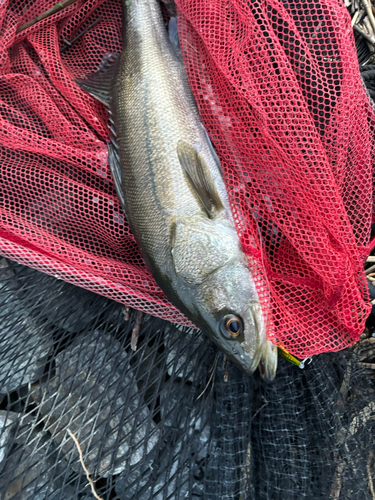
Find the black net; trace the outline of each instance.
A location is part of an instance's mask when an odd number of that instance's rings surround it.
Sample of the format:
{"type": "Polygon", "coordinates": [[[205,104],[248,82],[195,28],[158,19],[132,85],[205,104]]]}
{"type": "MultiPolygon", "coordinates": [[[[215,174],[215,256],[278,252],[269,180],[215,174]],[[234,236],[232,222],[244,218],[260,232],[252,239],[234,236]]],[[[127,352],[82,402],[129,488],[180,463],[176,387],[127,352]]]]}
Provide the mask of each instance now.
{"type": "Polygon", "coordinates": [[[98,497],[107,500],[238,499],[370,499],[374,498],[375,461],[373,440],[375,421],[374,381],[375,339],[368,330],[356,347],[342,352],[314,357],[304,370],[281,360],[275,383],[264,383],[257,374],[251,377],[229,364],[210,342],[197,331],[185,329],[146,315],[142,316],[138,338],[133,331],[139,315],[112,301],[2,258],[0,262],[0,304],[0,498],[10,500],[88,500],[94,498],[83,465],[87,468],[98,497]],[[77,443],[83,452],[81,462],[77,443]]]}

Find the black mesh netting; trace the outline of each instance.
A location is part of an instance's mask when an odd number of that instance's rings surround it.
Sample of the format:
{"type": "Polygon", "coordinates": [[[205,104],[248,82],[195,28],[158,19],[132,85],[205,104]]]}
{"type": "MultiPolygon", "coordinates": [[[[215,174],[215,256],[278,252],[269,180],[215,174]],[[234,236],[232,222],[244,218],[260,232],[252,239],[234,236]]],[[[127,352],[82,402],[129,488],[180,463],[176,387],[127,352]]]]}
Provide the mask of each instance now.
{"type": "Polygon", "coordinates": [[[2,258],[0,270],[0,493],[1,500],[70,500],[94,498],[69,430],[77,439],[82,449],[83,459],[99,496],[105,500],[184,499],[374,499],[375,462],[373,436],[375,421],[374,382],[375,340],[368,331],[358,345],[350,350],[314,357],[304,370],[281,360],[276,380],[273,384],[264,383],[257,374],[251,378],[225,362],[214,346],[197,332],[143,315],[136,352],[130,346],[136,312],[131,310],[128,322],[123,306],[97,295],[2,258]]]}

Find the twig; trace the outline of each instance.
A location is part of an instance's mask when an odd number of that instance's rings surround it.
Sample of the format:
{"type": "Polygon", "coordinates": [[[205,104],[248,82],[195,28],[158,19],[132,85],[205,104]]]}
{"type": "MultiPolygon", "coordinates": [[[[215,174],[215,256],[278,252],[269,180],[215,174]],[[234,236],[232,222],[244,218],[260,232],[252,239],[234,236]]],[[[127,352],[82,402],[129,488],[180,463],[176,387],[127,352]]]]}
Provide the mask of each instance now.
{"type": "Polygon", "coordinates": [[[241,479],[242,487],[241,489],[245,492],[247,492],[250,481],[251,455],[251,442],[249,442],[247,448],[246,457],[246,461],[245,466],[241,467],[242,477],[241,479]]]}
{"type": "MultiPolygon", "coordinates": [[[[356,31],[364,38],[368,41],[373,45],[375,45],[375,39],[363,31],[358,25],[354,25],[353,28],[356,31]]],[[[375,266],[373,266],[374,267],[375,269],[375,266]]]]}
{"type": "Polygon", "coordinates": [[[360,424],[364,425],[368,422],[367,421],[371,419],[375,411],[375,401],[373,401],[366,405],[363,409],[363,410],[359,412],[357,416],[353,418],[348,430],[348,434],[347,438],[353,435],[359,430],[360,424]]]}
{"type": "Polygon", "coordinates": [[[94,483],[89,474],[89,472],[84,462],[82,450],[78,441],[74,434],[69,430],[71,429],[67,429],[67,431],[73,440],[77,448],[79,455],[81,464],[86,474],[87,479],[90,485],[93,496],[98,500],[104,500],[103,498],[98,495],[95,489],[94,483]]]}
{"type": "Polygon", "coordinates": [[[369,0],[362,0],[362,4],[365,9],[366,12],[370,23],[374,31],[375,31],[375,20],[374,16],[372,12],[371,3],[369,0]]]}
{"type": "MultiPolygon", "coordinates": [[[[375,265],[372,265],[372,266],[365,270],[365,274],[368,275],[373,271],[375,271],[375,265]]],[[[373,39],[372,43],[375,43],[375,40],[373,39]]]]}
{"type": "Polygon", "coordinates": [[[354,349],[354,351],[357,355],[358,361],[364,361],[369,358],[373,357],[375,354],[375,337],[370,337],[372,338],[366,338],[362,340],[359,341],[356,345],[354,349]]]}
{"type": "Polygon", "coordinates": [[[371,471],[371,464],[374,454],[373,450],[369,455],[369,459],[366,468],[368,477],[369,487],[372,496],[372,500],[375,500],[375,493],[373,481],[371,471]]]}
{"type": "MultiPolygon", "coordinates": [[[[339,463],[336,468],[334,475],[333,480],[331,487],[329,499],[332,500],[338,500],[340,496],[342,484],[341,481],[341,476],[343,471],[344,465],[341,463],[339,463]]],[[[339,455],[338,451],[335,451],[334,456],[335,461],[337,461],[339,457],[339,455]]]]}
{"type": "Polygon", "coordinates": [[[366,326],[361,335],[360,334],[359,342],[361,342],[372,337],[372,336],[368,328],[366,326]]]}
{"type": "Polygon", "coordinates": [[[375,401],[372,401],[359,412],[352,420],[347,431],[343,426],[337,434],[336,441],[337,444],[341,443],[348,440],[352,436],[359,430],[361,426],[363,426],[374,416],[375,408],[375,401]]]}
{"type": "Polygon", "coordinates": [[[353,17],[351,21],[352,26],[354,26],[355,22],[356,23],[358,16],[359,18],[360,11],[356,11],[356,12],[353,17]]]}
{"type": "Polygon", "coordinates": [[[252,417],[253,420],[261,410],[268,405],[268,401],[266,401],[255,413],[252,417]]]}
{"type": "Polygon", "coordinates": [[[52,15],[62,10],[72,4],[76,2],[78,0],[64,0],[61,2],[57,3],[49,9],[39,15],[33,19],[29,21],[23,25],[17,28],[16,32],[18,33],[30,27],[38,22],[43,20],[52,15]]]}
{"type": "Polygon", "coordinates": [[[365,17],[363,21],[363,25],[366,29],[366,30],[370,36],[374,37],[374,30],[368,17],[365,17]]]}
{"type": "Polygon", "coordinates": [[[349,389],[353,368],[353,359],[349,359],[347,366],[339,392],[339,396],[337,402],[337,406],[339,411],[342,411],[345,405],[346,400],[349,389]]]}
{"type": "Polygon", "coordinates": [[[140,328],[142,320],[143,314],[141,311],[137,311],[135,320],[132,332],[131,343],[131,348],[134,352],[135,351],[137,350],[137,346],[139,335],[140,328]]]}
{"type": "Polygon", "coordinates": [[[358,365],[364,368],[368,369],[375,370],[375,363],[361,362],[359,362],[358,365]]]}
{"type": "Polygon", "coordinates": [[[64,38],[63,41],[65,45],[64,46],[60,48],[60,53],[64,53],[67,49],[71,47],[86,33],[100,22],[102,18],[100,17],[93,22],[83,30],[75,37],[70,41],[64,38]]]}

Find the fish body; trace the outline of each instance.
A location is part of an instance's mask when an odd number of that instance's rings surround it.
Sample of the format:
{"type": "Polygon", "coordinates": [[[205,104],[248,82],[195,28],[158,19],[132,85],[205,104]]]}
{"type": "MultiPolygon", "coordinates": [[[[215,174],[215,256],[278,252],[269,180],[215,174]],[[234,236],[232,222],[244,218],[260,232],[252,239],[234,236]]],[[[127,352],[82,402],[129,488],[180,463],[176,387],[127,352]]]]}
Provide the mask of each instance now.
{"type": "MultiPolygon", "coordinates": [[[[260,363],[264,378],[273,379],[277,364],[277,349],[266,337],[265,322],[256,288],[237,234],[218,159],[202,124],[180,55],[170,41],[162,19],[159,4],[154,0],[132,0],[123,4],[124,14],[123,50],[109,91],[113,138],[110,154],[110,163],[116,186],[132,231],[146,262],[156,281],[170,300],[223,350],[226,356],[246,372],[251,374],[260,363]]],[[[99,80],[91,81],[91,94],[98,96],[99,80]]],[[[109,77],[102,79],[104,96],[109,77]]],[[[85,88],[90,92],[90,82],[85,88]]]]}

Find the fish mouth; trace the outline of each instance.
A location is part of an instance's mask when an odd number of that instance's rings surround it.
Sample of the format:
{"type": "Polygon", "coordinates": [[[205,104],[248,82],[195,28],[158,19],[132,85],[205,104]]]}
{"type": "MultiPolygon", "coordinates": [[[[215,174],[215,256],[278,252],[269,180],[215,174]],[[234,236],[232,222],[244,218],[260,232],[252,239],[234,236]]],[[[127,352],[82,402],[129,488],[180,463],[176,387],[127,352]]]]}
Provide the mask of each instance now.
{"type": "Polygon", "coordinates": [[[271,340],[266,340],[262,354],[262,358],[258,366],[261,377],[265,380],[271,382],[275,379],[277,369],[278,359],[278,351],[277,346],[270,341],[271,340]]]}
{"type": "Polygon", "coordinates": [[[258,302],[250,302],[249,309],[254,327],[253,331],[247,333],[245,332],[245,339],[241,345],[246,354],[251,358],[251,363],[249,367],[246,371],[249,373],[253,373],[258,367],[264,353],[264,346],[266,342],[266,331],[264,318],[260,303],[258,302]],[[255,334],[255,350],[254,347],[254,332],[255,334]]]}
{"type": "MultiPolygon", "coordinates": [[[[261,377],[265,380],[271,382],[275,379],[278,362],[278,353],[277,346],[267,339],[265,322],[262,309],[260,303],[256,302],[252,302],[250,305],[250,309],[256,332],[256,346],[252,361],[251,368],[254,371],[258,367],[261,377]]],[[[245,352],[250,346],[250,338],[248,345],[246,342],[246,338],[242,345],[245,352]]]]}
{"type": "Polygon", "coordinates": [[[249,373],[253,373],[258,368],[261,377],[265,380],[271,382],[275,379],[277,367],[278,356],[277,347],[271,341],[267,339],[266,326],[263,313],[262,308],[259,302],[251,302],[249,308],[250,314],[253,321],[254,329],[253,331],[248,332],[248,339],[245,332],[245,341],[241,345],[246,354],[252,358],[250,366],[245,370],[249,373]],[[255,334],[255,350],[254,347],[254,332],[255,334]]]}
{"type": "MultiPolygon", "coordinates": [[[[250,303],[249,308],[248,323],[248,329],[245,329],[243,342],[235,342],[231,340],[224,339],[220,333],[216,333],[213,329],[201,326],[201,328],[206,334],[210,338],[216,343],[229,360],[246,373],[252,375],[258,367],[260,374],[264,380],[273,381],[276,373],[278,355],[277,346],[267,339],[266,334],[266,330],[264,318],[260,303],[255,301],[250,303]]],[[[199,326],[197,321],[194,322],[199,326]]]]}

